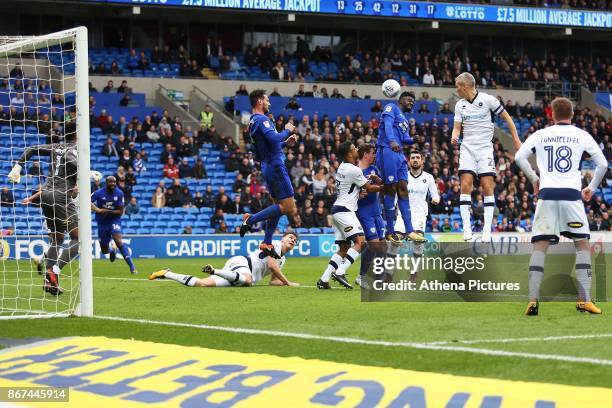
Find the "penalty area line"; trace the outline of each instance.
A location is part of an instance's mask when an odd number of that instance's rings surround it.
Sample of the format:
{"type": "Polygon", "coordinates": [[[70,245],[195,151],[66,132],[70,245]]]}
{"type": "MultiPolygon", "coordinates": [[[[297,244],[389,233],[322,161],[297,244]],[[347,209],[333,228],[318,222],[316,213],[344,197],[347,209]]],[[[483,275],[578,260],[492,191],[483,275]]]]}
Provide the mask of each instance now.
{"type": "Polygon", "coordinates": [[[585,357],[508,351],[437,344],[412,342],[395,342],[379,340],[369,340],[357,338],[318,335],[314,334],[245,328],[174,322],[160,321],[119,317],[115,316],[94,316],[94,319],[166,326],[218,331],[245,334],[266,335],[271,336],[292,338],[304,340],[314,340],[373,346],[398,347],[428,350],[433,350],[468,353],[482,355],[501,357],[512,357],[586,364],[612,366],[612,360],[585,357]]]}

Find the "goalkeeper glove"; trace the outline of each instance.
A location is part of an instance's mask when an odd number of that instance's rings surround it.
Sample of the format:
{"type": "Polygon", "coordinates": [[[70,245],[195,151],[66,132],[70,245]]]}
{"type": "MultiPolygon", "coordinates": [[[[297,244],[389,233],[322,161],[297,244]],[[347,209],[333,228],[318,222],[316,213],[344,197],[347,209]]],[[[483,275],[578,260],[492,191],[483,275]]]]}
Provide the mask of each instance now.
{"type": "Polygon", "coordinates": [[[8,178],[10,182],[15,183],[19,183],[21,178],[20,172],[21,174],[22,166],[19,164],[15,164],[13,168],[9,174],[8,173],[8,178]]]}

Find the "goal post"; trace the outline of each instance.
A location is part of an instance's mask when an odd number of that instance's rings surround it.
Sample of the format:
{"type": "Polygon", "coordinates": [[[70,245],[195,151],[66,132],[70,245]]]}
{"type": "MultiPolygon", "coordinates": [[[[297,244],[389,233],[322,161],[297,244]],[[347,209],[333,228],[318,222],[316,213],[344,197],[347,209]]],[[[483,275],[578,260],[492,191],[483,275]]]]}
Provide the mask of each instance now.
{"type": "MultiPolygon", "coordinates": [[[[0,144],[0,254],[0,319],[53,317],[58,316],[93,316],[92,235],[90,204],[90,148],[88,50],[88,32],[85,26],[44,35],[26,37],[0,36],[0,144]],[[57,184],[67,186],[63,190],[56,186],[54,192],[61,195],[61,203],[53,199],[53,210],[63,214],[64,199],[69,201],[65,206],[75,209],[55,218],[56,222],[63,222],[69,228],[78,225],[78,257],[64,264],[59,275],[59,287],[63,293],[58,296],[42,289],[46,274],[43,263],[41,274],[36,266],[40,258],[44,261],[49,244],[48,229],[39,202],[26,200],[43,190],[52,168],[56,178],[63,174],[56,169],[62,166],[66,177],[57,184]],[[76,128],[76,175],[68,173],[67,157],[69,149],[74,155],[74,144],[68,145],[65,136],[67,123],[70,130],[76,128]],[[35,150],[31,157],[22,156],[25,148],[50,144],[54,147],[50,155],[38,154],[42,150],[35,150]],[[25,157],[18,182],[8,176],[21,157],[25,157]]],[[[59,243],[58,254],[67,246],[66,242],[59,243]]]]}

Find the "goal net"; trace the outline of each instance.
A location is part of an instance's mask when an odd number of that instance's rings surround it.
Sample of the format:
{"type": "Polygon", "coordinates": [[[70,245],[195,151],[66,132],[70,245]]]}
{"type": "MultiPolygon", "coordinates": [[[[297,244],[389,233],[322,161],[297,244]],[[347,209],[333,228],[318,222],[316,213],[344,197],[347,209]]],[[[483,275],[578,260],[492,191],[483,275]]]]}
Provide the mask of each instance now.
{"type": "Polygon", "coordinates": [[[25,37],[0,37],[0,319],[46,317],[77,315],[92,316],[93,310],[91,263],[91,229],[89,169],[89,126],[87,28],[81,27],[41,36],[25,37]]]}

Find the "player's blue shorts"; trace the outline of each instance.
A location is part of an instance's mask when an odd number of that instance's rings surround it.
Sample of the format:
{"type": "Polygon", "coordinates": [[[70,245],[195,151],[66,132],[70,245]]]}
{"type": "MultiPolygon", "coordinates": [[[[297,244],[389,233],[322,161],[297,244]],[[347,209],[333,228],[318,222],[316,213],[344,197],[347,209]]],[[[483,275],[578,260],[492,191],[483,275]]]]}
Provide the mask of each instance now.
{"type": "Polygon", "coordinates": [[[380,171],[385,185],[396,183],[401,180],[408,180],[408,170],[406,157],[404,156],[403,152],[394,152],[391,148],[378,146],[376,154],[376,166],[380,171]]]}
{"type": "Polygon", "coordinates": [[[264,164],[262,167],[262,172],[267,185],[273,198],[277,200],[280,200],[291,197],[295,195],[293,186],[290,177],[284,164],[278,164],[268,165],[264,164]]]}
{"type": "Polygon", "coordinates": [[[383,220],[382,215],[372,215],[362,216],[357,214],[358,219],[362,226],[363,230],[365,234],[366,241],[377,239],[385,239],[384,230],[385,225],[383,220]]]}
{"type": "Polygon", "coordinates": [[[114,234],[121,234],[121,226],[119,221],[108,224],[98,224],[98,236],[101,247],[109,244],[114,234]]]}

